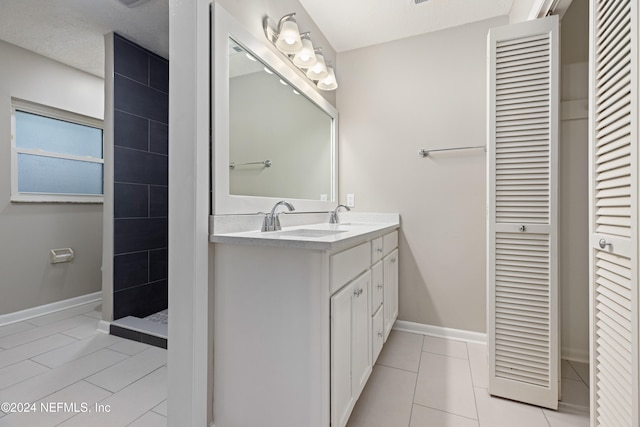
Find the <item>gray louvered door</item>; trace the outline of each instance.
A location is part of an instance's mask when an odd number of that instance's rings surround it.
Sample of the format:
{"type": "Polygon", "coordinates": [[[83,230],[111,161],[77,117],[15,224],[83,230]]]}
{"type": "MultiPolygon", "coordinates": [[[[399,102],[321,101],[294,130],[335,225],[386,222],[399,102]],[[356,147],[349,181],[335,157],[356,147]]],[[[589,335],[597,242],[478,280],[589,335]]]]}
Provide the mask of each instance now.
{"type": "Polygon", "coordinates": [[[591,266],[590,286],[591,300],[591,420],[593,426],[638,426],[638,147],[638,2],[630,0],[591,0],[591,31],[590,122],[591,266]]]}
{"type": "Polygon", "coordinates": [[[558,401],[559,357],[557,268],[557,163],[559,48],[558,18],[553,16],[546,18],[490,30],[488,41],[488,239],[488,345],[490,374],[489,390],[491,394],[555,409],[558,401]]]}

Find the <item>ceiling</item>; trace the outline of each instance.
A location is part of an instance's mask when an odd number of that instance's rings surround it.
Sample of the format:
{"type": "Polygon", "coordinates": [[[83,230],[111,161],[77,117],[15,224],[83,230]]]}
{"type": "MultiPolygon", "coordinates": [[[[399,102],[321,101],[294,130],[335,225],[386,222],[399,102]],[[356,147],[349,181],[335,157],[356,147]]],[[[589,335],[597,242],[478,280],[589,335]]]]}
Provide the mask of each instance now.
{"type": "Polygon", "coordinates": [[[152,0],[137,7],[130,8],[115,0],[0,0],[0,39],[101,77],[104,77],[104,34],[114,31],[167,59],[169,52],[169,13],[168,0],[152,0]]]}
{"type": "MultiPolygon", "coordinates": [[[[98,76],[104,77],[104,34],[113,31],[117,32],[144,47],[166,58],[169,54],[169,11],[168,0],[152,0],[130,9],[116,0],[0,0],[0,39],[98,76]]],[[[335,49],[340,52],[412,36],[494,17],[508,14],[514,0],[428,0],[417,5],[413,4],[413,0],[299,0],[335,49]]]]}
{"type": "Polygon", "coordinates": [[[457,26],[473,22],[509,14],[514,0],[428,0],[415,5],[413,0],[299,0],[336,51],[341,52],[457,26]]]}

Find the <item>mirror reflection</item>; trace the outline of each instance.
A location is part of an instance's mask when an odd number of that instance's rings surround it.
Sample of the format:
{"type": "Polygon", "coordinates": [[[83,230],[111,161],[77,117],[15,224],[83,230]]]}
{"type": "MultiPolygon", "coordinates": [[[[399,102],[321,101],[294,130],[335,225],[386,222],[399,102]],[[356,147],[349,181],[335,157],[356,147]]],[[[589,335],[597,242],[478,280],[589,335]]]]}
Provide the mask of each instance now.
{"type": "Polygon", "coordinates": [[[229,38],[229,194],[236,195],[320,200],[332,200],[332,151],[333,119],[294,88],[280,76],[233,40],[229,38]]]}

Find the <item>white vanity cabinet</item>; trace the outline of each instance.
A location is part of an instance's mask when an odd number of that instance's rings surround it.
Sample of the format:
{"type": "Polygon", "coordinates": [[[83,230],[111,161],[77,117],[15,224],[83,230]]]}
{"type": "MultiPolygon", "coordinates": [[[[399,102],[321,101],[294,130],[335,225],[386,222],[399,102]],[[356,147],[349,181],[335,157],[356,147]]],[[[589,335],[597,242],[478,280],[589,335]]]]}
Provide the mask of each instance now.
{"type": "Polygon", "coordinates": [[[367,271],[337,292],[331,298],[331,386],[332,426],[345,426],[351,411],[371,372],[372,366],[369,342],[370,332],[369,296],[371,285],[371,272],[367,271]]]}
{"type": "Polygon", "coordinates": [[[304,226],[299,233],[304,238],[291,237],[296,231],[283,229],[280,233],[241,232],[213,235],[213,305],[214,347],[213,351],[214,423],[216,427],[250,426],[277,427],[344,427],[370,375],[397,312],[397,253],[397,221],[389,224],[357,225],[330,225],[304,226]],[[348,230],[341,234],[325,233],[326,237],[308,238],[312,234],[323,235],[322,230],[334,230],[339,227],[348,230]],[[387,303],[393,308],[385,310],[387,303]]]}
{"type": "Polygon", "coordinates": [[[331,317],[331,426],[342,427],[346,425],[352,410],[366,383],[377,358],[398,314],[398,271],[397,230],[371,241],[332,255],[330,261],[332,282],[331,317]],[[365,268],[366,272],[356,277],[365,268]]]}

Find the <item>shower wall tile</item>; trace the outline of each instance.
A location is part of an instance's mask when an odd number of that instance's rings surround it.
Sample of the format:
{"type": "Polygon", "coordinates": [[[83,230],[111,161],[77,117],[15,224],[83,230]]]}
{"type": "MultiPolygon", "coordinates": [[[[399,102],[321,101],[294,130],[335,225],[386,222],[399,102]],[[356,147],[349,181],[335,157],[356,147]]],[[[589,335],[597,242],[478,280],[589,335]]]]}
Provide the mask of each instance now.
{"type": "Polygon", "coordinates": [[[149,215],[152,217],[168,217],[168,188],[164,186],[150,186],[149,190],[151,202],[149,208],[149,215]]]}
{"type": "Polygon", "coordinates": [[[149,76],[149,56],[146,50],[124,38],[118,35],[114,36],[114,68],[117,73],[146,85],[148,84],[149,76]]]}
{"type": "Polygon", "coordinates": [[[164,123],[168,123],[168,95],[162,92],[132,80],[126,77],[115,74],[115,85],[117,89],[114,93],[114,104],[116,109],[122,111],[164,123]]]}
{"type": "Polygon", "coordinates": [[[149,283],[149,275],[148,266],[149,260],[148,251],[119,255],[114,257],[114,290],[116,291],[139,285],[149,283]]]}
{"type": "Polygon", "coordinates": [[[168,126],[164,124],[157,122],[151,121],[149,130],[150,136],[150,144],[149,151],[156,153],[168,155],[168,126]]]}
{"type": "Polygon", "coordinates": [[[114,165],[114,181],[119,182],[136,183],[168,186],[168,156],[146,152],[115,146],[114,149],[114,158],[116,162],[114,165]]]}
{"type": "Polygon", "coordinates": [[[142,318],[154,313],[164,310],[168,307],[168,297],[167,280],[163,280],[121,290],[114,291],[114,318],[121,318],[127,316],[133,316],[142,318]],[[142,300],[145,304],[139,304],[142,300]]]}
{"type": "Polygon", "coordinates": [[[114,207],[114,217],[117,218],[149,217],[149,190],[148,185],[120,183],[114,183],[114,199],[119,201],[114,207]]]}
{"type": "Polygon", "coordinates": [[[114,320],[128,315],[142,317],[167,308],[168,184],[168,105],[169,65],[168,61],[116,34],[114,41],[114,320]]]}

